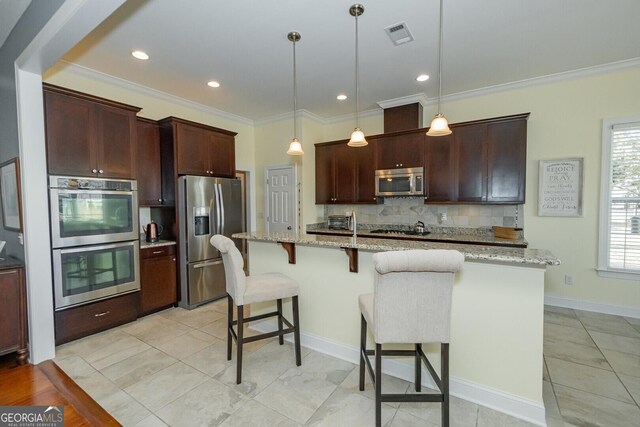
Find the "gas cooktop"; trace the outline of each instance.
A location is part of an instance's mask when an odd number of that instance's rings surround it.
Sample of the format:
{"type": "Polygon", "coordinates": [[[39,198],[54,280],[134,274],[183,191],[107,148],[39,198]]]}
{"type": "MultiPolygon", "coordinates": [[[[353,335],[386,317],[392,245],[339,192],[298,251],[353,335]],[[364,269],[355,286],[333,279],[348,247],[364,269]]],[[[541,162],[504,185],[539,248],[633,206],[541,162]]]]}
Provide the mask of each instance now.
{"type": "Polygon", "coordinates": [[[398,235],[403,236],[401,235],[414,236],[425,236],[431,233],[428,231],[424,231],[420,232],[413,230],[388,229],[375,229],[368,232],[374,234],[398,235]]]}

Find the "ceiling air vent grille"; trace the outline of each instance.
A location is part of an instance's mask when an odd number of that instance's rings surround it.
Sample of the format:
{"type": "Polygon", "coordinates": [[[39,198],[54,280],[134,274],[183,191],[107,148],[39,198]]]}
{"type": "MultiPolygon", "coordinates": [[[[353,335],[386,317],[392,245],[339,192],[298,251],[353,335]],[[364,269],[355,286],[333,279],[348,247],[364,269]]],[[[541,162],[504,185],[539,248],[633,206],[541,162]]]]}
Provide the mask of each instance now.
{"type": "Polygon", "coordinates": [[[395,44],[393,45],[398,45],[410,42],[414,40],[413,36],[405,22],[400,23],[389,26],[384,29],[387,34],[391,40],[395,44]]]}

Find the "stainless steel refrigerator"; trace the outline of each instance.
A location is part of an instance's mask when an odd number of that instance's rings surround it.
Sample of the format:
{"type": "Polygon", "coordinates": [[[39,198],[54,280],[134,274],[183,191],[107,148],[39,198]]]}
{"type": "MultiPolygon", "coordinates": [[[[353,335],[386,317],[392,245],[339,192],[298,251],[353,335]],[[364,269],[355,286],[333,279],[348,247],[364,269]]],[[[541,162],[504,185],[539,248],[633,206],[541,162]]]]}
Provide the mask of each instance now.
{"type": "MultiPolygon", "coordinates": [[[[226,295],[225,276],[221,255],[210,243],[210,238],[217,233],[231,238],[232,234],[244,231],[243,227],[241,182],[236,179],[215,178],[196,176],[183,176],[178,179],[178,215],[181,294],[180,306],[189,309],[226,295]]],[[[233,239],[237,247],[241,248],[241,242],[237,239],[233,239]]]]}

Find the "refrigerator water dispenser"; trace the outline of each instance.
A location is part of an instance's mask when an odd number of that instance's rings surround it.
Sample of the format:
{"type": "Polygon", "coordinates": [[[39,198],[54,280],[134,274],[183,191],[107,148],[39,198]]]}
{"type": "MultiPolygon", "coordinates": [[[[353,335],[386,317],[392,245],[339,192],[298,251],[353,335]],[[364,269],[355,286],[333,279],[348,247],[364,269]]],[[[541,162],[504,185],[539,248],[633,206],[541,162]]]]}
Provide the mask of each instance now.
{"type": "Polygon", "coordinates": [[[209,207],[194,207],[193,210],[194,214],[193,218],[194,222],[194,236],[208,235],[210,234],[209,213],[209,207]]]}

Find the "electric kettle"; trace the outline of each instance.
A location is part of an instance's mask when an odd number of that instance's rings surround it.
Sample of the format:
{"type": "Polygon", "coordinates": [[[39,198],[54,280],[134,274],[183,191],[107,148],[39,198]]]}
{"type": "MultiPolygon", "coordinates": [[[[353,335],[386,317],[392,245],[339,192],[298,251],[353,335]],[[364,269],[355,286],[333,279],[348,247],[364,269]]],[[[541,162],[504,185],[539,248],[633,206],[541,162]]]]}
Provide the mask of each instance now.
{"type": "Polygon", "coordinates": [[[152,222],[143,227],[145,234],[146,241],[151,243],[159,241],[159,235],[162,233],[163,229],[161,225],[159,225],[152,221],[152,222]]]}

